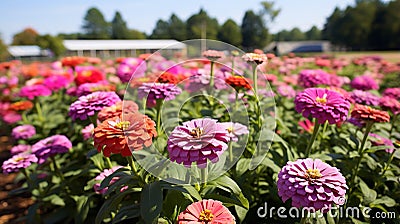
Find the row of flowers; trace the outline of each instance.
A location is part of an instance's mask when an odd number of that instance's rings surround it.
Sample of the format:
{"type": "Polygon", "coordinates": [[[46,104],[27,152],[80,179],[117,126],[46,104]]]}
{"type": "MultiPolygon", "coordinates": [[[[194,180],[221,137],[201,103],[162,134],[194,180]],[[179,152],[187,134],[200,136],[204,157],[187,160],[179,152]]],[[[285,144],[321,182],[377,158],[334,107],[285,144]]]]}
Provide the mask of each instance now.
{"type": "MultiPolygon", "coordinates": [[[[138,187],[143,190],[139,213],[132,208],[128,216],[135,220],[140,216],[146,221],[151,221],[163,214],[164,221],[183,223],[233,223],[238,220],[252,222],[259,219],[249,216],[263,201],[262,196],[274,201],[274,197],[262,192],[263,185],[268,187],[267,193],[276,191],[284,203],[291,198],[291,205],[298,208],[311,207],[317,211],[334,206],[362,205],[358,191],[366,198],[365,182],[370,182],[360,170],[367,163],[384,163],[383,167],[370,171],[379,174],[382,179],[374,180],[375,190],[387,199],[384,203],[391,208],[399,205],[391,202],[399,199],[387,192],[387,187],[400,188],[392,179],[399,170],[396,150],[398,134],[396,119],[400,109],[400,87],[383,88],[382,84],[391,85],[380,72],[387,74],[399,72],[399,66],[375,57],[366,57],[349,62],[342,60],[321,58],[300,58],[293,55],[281,58],[259,52],[245,54],[239,58],[236,52],[228,56],[221,52],[210,50],[202,53],[203,59],[179,63],[167,60],[158,54],[142,56],[138,58],[123,58],[103,63],[100,59],[71,57],[49,64],[22,65],[18,62],[2,63],[0,69],[5,75],[0,79],[0,89],[3,94],[0,105],[0,112],[4,122],[15,127],[10,132],[16,144],[11,150],[12,157],[2,164],[3,173],[23,172],[31,189],[39,189],[38,202],[44,203],[46,188],[35,184],[34,177],[39,182],[55,182],[49,177],[39,178],[40,171],[52,172],[65,182],[57,194],[66,195],[73,191],[62,166],[82,161],[79,170],[96,168],[96,177],[91,172],[80,174],[87,184],[84,192],[78,190],[77,196],[98,197],[107,202],[121,196],[133,195],[138,187]],[[200,170],[199,183],[190,184],[201,196],[199,202],[194,202],[198,193],[189,192],[192,204],[185,208],[173,203],[176,211],[170,214],[166,210],[155,212],[145,211],[148,200],[143,199],[146,189],[159,183],[160,179],[142,167],[139,157],[132,156],[135,152],[146,151],[151,152],[151,147],[174,163],[190,169],[195,165],[200,170]],[[193,99],[188,109],[183,108],[180,124],[167,131],[161,118],[165,103],[184,100],[202,91],[216,92],[219,97],[228,99],[229,105],[208,96],[202,97],[199,104],[193,99]],[[217,178],[214,182],[207,173],[213,164],[223,163],[228,156],[232,166],[223,177],[232,181],[224,188],[217,178]],[[248,166],[239,166],[256,155],[259,142],[271,145],[271,152],[267,151],[261,157],[261,167],[252,174],[248,166]],[[279,121],[274,140],[262,142],[262,132],[270,116],[279,121]],[[50,129],[47,125],[52,107],[61,107],[60,112],[66,118],[50,129]],[[342,139],[343,134],[352,140],[337,153],[335,140],[342,139]],[[262,110],[275,97],[277,110],[265,115],[262,110]],[[232,122],[232,116],[242,116],[244,112],[248,113],[248,123],[232,122]],[[345,74],[351,66],[364,69],[361,75],[345,74]],[[292,133],[297,124],[306,130],[295,138],[292,133]],[[328,159],[323,163],[324,153],[340,159],[338,163],[328,159]],[[235,146],[243,145],[242,140],[246,140],[242,154],[237,153],[235,146]],[[384,127],[385,132],[372,133],[374,126],[384,127]],[[310,139],[305,144],[295,144],[302,136],[310,139]],[[87,185],[99,195],[89,196],[87,185]],[[290,148],[285,160],[281,155],[286,147],[290,148]],[[383,149],[388,153],[380,159],[376,158],[383,149]],[[190,116],[196,109],[201,112],[197,117],[190,116]],[[122,99],[129,91],[133,99],[122,99]],[[246,112],[238,109],[239,103],[244,105],[246,112]],[[93,146],[99,154],[88,153],[93,146]],[[235,196],[225,196],[229,188],[235,196]],[[276,176],[272,180],[268,177],[271,172],[276,176]],[[59,126],[65,126],[63,134],[59,126]],[[44,109],[47,102],[51,108],[44,109]],[[283,167],[277,171],[276,164],[283,167]],[[205,107],[212,112],[203,112],[205,107]],[[230,110],[235,115],[226,115],[230,110]],[[124,178],[127,173],[132,179],[124,178]],[[269,160],[273,164],[265,165],[269,160]]],[[[88,208],[104,207],[97,221],[107,221],[107,215],[123,211],[124,203],[108,207],[99,203],[88,208]]],[[[135,196],[130,196],[134,203],[139,203],[135,196]]],[[[168,202],[169,190],[163,204],[168,202]]],[[[188,194],[186,188],[181,194],[188,194]]]]}

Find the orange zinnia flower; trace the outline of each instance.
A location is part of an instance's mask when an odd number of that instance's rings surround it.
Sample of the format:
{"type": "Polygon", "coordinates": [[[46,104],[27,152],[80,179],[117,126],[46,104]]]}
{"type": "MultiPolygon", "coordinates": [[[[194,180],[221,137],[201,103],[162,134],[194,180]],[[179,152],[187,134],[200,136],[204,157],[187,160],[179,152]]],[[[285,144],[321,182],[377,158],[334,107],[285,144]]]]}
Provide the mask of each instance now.
{"type": "Polygon", "coordinates": [[[390,121],[390,117],[388,113],[385,111],[378,110],[371,108],[372,107],[357,104],[353,109],[350,116],[356,119],[367,121],[380,122],[388,122],[390,121]]]}
{"type": "Polygon", "coordinates": [[[73,56],[71,57],[66,57],[62,59],[61,60],[62,66],[69,66],[74,68],[75,67],[78,65],[82,64],[87,61],[85,57],[73,56]]]}
{"type": "Polygon", "coordinates": [[[33,108],[33,103],[30,101],[18,101],[20,102],[16,102],[12,104],[11,104],[9,108],[12,110],[17,111],[23,111],[28,110],[32,108],[33,108]]]}
{"type": "Polygon", "coordinates": [[[251,84],[250,86],[251,80],[246,79],[245,77],[239,76],[231,76],[227,78],[226,77],[225,81],[227,84],[231,86],[237,90],[242,89],[251,89],[251,84]]]}
{"type": "Polygon", "coordinates": [[[98,119],[101,123],[102,122],[107,119],[116,117],[120,117],[122,114],[123,113],[125,114],[137,112],[139,108],[137,104],[135,102],[126,100],[127,101],[122,101],[118,102],[114,105],[109,107],[104,107],[98,114],[98,119]]]}
{"type": "Polygon", "coordinates": [[[94,129],[94,145],[99,152],[103,151],[104,156],[108,157],[112,154],[120,154],[123,156],[131,156],[132,154],[130,149],[135,150],[139,150],[143,149],[143,146],[148,147],[152,144],[152,138],[157,135],[155,127],[155,122],[145,115],[136,112],[134,113],[124,114],[123,117],[116,117],[105,120],[99,126],[94,129]]]}

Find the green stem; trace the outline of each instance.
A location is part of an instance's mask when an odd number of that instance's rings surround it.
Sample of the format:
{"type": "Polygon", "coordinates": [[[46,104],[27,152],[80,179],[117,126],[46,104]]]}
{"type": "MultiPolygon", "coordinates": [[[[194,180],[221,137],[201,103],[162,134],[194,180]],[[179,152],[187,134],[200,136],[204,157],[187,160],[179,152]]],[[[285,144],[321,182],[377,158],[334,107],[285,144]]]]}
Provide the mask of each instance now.
{"type": "Polygon", "coordinates": [[[394,125],[397,118],[397,114],[394,114],[394,115],[391,122],[391,127],[389,132],[389,136],[392,137],[392,133],[394,129],[395,126],[394,125]]]}
{"type": "Polygon", "coordinates": [[[133,156],[128,156],[125,158],[127,158],[129,166],[130,166],[132,173],[133,174],[137,174],[135,175],[139,176],[138,174],[138,170],[135,164],[135,161],[133,160],[133,156]]]}
{"type": "Polygon", "coordinates": [[[229,150],[229,155],[230,161],[232,164],[233,160],[233,145],[231,140],[228,144],[229,150]]]}
{"type": "Polygon", "coordinates": [[[105,159],[109,168],[111,169],[113,166],[109,157],[106,157],[104,156],[105,159]]]}
{"type": "Polygon", "coordinates": [[[238,95],[239,93],[237,90],[235,93],[235,105],[234,107],[235,113],[238,109],[238,97],[239,99],[238,95]]]}
{"type": "Polygon", "coordinates": [[[214,67],[214,61],[211,60],[211,62],[210,67],[211,65],[210,72],[210,83],[209,81],[210,86],[210,90],[212,90],[214,86],[214,73],[213,75],[214,71],[213,73],[214,67]]]}
{"type": "Polygon", "coordinates": [[[258,94],[257,85],[258,76],[257,78],[257,64],[253,64],[255,65],[252,65],[253,71],[253,80],[254,90],[254,94],[257,98],[258,94]]]}
{"type": "Polygon", "coordinates": [[[364,155],[364,147],[370,131],[371,131],[373,124],[373,122],[369,121],[366,125],[366,130],[363,137],[361,144],[358,150],[359,157],[358,158],[355,169],[354,168],[350,183],[350,193],[354,190],[355,184],[355,179],[358,173],[360,165],[364,155]]]}
{"type": "Polygon", "coordinates": [[[158,136],[161,136],[162,135],[161,122],[161,108],[163,101],[159,99],[158,99],[156,103],[156,114],[157,112],[156,117],[157,115],[156,124],[156,129],[158,136]]]}
{"type": "Polygon", "coordinates": [[[305,157],[308,158],[311,152],[311,149],[314,142],[318,134],[319,129],[321,125],[319,123],[317,119],[315,119],[315,123],[312,136],[310,141],[307,146],[305,154],[305,157]]]}
{"type": "Polygon", "coordinates": [[[54,156],[50,157],[53,164],[54,169],[55,173],[59,176],[62,182],[66,181],[65,180],[65,179],[61,171],[60,172],[60,168],[59,168],[57,163],[54,157],[52,157],[54,156]]]}
{"type": "Polygon", "coordinates": [[[206,167],[200,170],[201,172],[201,179],[203,183],[203,187],[204,189],[207,185],[208,173],[208,168],[206,164],[206,167]]]}
{"type": "Polygon", "coordinates": [[[397,149],[393,149],[393,151],[390,156],[388,161],[383,170],[381,176],[384,177],[384,175],[389,168],[391,163],[394,158],[394,157],[396,150],[397,149]]]}
{"type": "Polygon", "coordinates": [[[38,119],[40,122],[44,122],[44,119],[42,110],[39,102],[37,98],[35,104],[35,106],[36,110],[38,114],[38,119]]]}

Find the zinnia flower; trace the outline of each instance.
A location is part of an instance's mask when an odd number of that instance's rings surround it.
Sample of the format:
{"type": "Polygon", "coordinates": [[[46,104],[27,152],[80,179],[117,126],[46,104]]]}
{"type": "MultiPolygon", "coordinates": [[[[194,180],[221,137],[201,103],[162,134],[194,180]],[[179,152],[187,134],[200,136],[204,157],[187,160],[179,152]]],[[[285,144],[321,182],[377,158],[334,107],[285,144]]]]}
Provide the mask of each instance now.
{"type": "Polygon", "coordinates": [[[300,85],[306,88],[315,87],[319,85],[330,85],[331,81],[331,75],[323,70],[317,69],[318,70],[307,69],[305,70],[300,71],[298,81],[300,85]]]}
{"type": "MultiPolygon", "coordinates": [[[[309,133],[312,133],[314,129],[314,122],[313,124],[310,120],[306,119],[303,121],[299,121],[298,124],[300,126],[306,131],[309,133]]],[[[303,131],[302,129],[301,132],[303,131]]]]}
{"type": "Polygon", "coordinates": [[[135,150],[139,150],[143,149],[143,146],[148,147],[152,144],[152,138],[157,135],[155,128],[155,123],[148,117],[137,112],[125,114],[124,113],[123,118],[119,117],[110,118],[104,121],[94,129],[94,145],[99,152],[103,151],[104,156],[108,157],[112,154],[120,154],[123,156],[131,156],[132,154],[130,149],[135,150]]]}
{"type": "Polygon", "coordinates": [[[281,85],[277,87],[277,91],[279,95],[284,97],[291,98],[295,97],[296,96],[296,92],[293,88],[292,86],[288,85],[281,85]]]}
{"type": "Polygon", "coordinates": [[[300,159],[294,162],[289,161],[281,170],[278,175],[277,188],[278,186],[278,194],[285,203],[288,199],[292,199],[292,206],[299,208],[301,207],[314,208],[315,210],[319,210],[323,208],[329,208],[334,203],[340,205],[344,203],[343,199],[346,193],[346,189],[348,189],[345,179],[338,169],[327,164],[318,159],[315,160],[309,158],[305,159],[300,159]]]}
{"type": "Polygon", "coordinates": [[[258,65],[263,63],[264,62],[268,61],[268,59],[266,55],[265,54],[251,53],[247,53],[242,56],[242,57],[246,62],[253,63],[253,62],[257,64],[258,65]]]}
{"type": "Polygon", "coordinates": [[[75,95],[78,96],[88,95],[89,94],[98,91],[106,91],[106,92],[110,91],[114,91],[116,90],[115,86],[109,84],[103,81],[99,81],[101,82],[93,83],[85,83],[77,87],[75,95]]]}
{"type": "Polygon", "coordinates": [[[104,107],[98,114],[98,119],[101,123],[102,122],[107,119],[115,117],[119,117],[123,114],[122,113],[126,114],[131,113],[138,111],[139,107],[138,106],[135,102],[127,100],[123,100],[125,101],[120,101],[118,102],[114,105],[108,107],[104,107]]]}
{"type": "Polygon", "coordinates": [[[250,82],[251,84],[251,80],[248,79],[242,76],[229,76],[229,77],[225,79],[226,84],[230,85],[231,86],[238,91],[238,90],[243,89],[247,90],[252,88],[250,82]]]}
{"type": "Polygon", "coordinates": [[[219,123],[228,131],[228,135],[232,141],[237,142],[238,140],[238,136],[244,135],[245,134],[249,134],[249,132],[248,128],[244,125],[239,123],[227,122],[222,122],[224,123],[219,123]]]}
{"type": "Polygon", "coordinates": [[[147,68],[146,69],[146,64],[143,59],[137,58],[126,58],[122,60],[117,69],[117,75],[123,83],[125,83],[129,82],[132,76],[135,75],[134,78],[143,77],[147,68]]]}
{"type": "Polygon", "coordinates": [[[20,91],[19,96],[28,98],[28,99],[32,100],[36,97],[41,96],[48,96],[52,94],[51,90],[45,86],[40,84],[34,84],[36,85],[25,86],[20,89],[20,91]]]}
{"type": "Polygon", "coordinates": [[[10,105],[9,109],[16,111],[23,111],[28,110],[32,108],[33,108],[33,103],[30,101],[24,100],[26,101],[21,101],[13,103],[10,105]]]}
{"type": "Polygon", "coordinates": [[[385,111],[378,110],[371,108],[372,107],[357,104],[353,109],[350,116],[356,119],[364,121],[383,122],[388,122],[390,121],[390,117],[388,113],[385,111]]]}
{"type": "Polygon", "coordinates": [[[88,125],[84,128],[83,128],[81,132],[82,132],[83,139],[86,140],[87,140],[93,137],[94,129],[94,124],[90,124],[88,125]]]}
{"type": "Polygon", "coordinates": [[[371,77],[367,75],[361,75],[363,76],[358,76],[353,79],[350,84],[352,88],[358,89],[361,90],[370,90],[375,89],[375,90],[379,89],[379,86],[375,80],[371,77]]]}
{"type": "Polygon", "coordinates": [[[306,119],[310,116],[317,119],[320,124],[324,124],[326,120],[330,124],[334,124],[347,119],[348,112],[350,107],[350,103],[340,94],[336,92],[325,89],[319,88],[308,88],[298,94],[295,99],[295,108],[298,113],[302,113],[302,114],[306,119]]]}
{"type": "Polygon", "coordinates": [[[13,138],[17,140],[20,139],[28,139],[35,135],[36,134],[36,130],[34,126],[30,125],[23,125],[13,128],[13,129],[11,134],[13,138]]]}
{"type": "Polygon", "coordinates": [[[74,68],[78,65],[83,64],[86,60],[87,59],[83,57],[73,56],[71,57],[66,57],[62,59],[61,60],[62,66],[69,66],[73,68],[74,68]]]}
{"type": "Polygon", "coordinates": [[[395,98],[399,100],[400,100],[400,88],[388,88],[384,90],[383,95],[383,96],[387,96],[395,98]]]}
{"type": "Polygon", "coordinates": [[[369,133],[369,135],[372,145],[377,146],[388,146],[388,148],[384,150],[388,153],[392,153],[394,149],[394,145],[392,141],[390,139],[386,138],[383,137],[377,134],[373,133],[369,133]]]}
{"type": "Polygon", "coordinates": [[[204,57],[205,57],[210,60],[216,60],[221,58],[225,56],[224,52],[220,51],[212,50],[207,50],[202,53],[203,58],[204,57]]]}
{"type": "Polygon", "coordinates": [[[31,150],[31,146],[30,145],[18,144],[20,145],[13,146],[10,151],[12,155],[16,155],[16,154],[29,152],[31,150]]]}
{"type": "Polygon", "coordinates": [[[75,82],[77,86],[81,85],[85,83],[96,83],[101,81],[104,80],[105,76],[104,75],[101,71],[96,68],[92,66],[87,66],[83,67],[76,67],[77,76],[75,78],[75,82]]]}
{"type": "Polygon", "coordinates": [[[392,111],[393,114],[399,114],[400,112],[400,102],[395,98],[393,98],[389,96],[384,96],[379,100],[379,104],[384,110],[388,110],[392,111]]]}
{"type": "Polygon", "coordinates": [[[183,91],[178,87],[173,84],[159,83],[143,83],[138,89],[138,97],[141,99],[146,98],[147,100],[147,106],[152,107],[156,106],[157,100],[163,100],[167,101],[172,100],[183,91]]]}
{"type": "Polygon", "coordinates": [[[376,106],[379,104],[379,97],[369,92],[364,91],[360,90],[353,90],[351,93],[351,97],[354,101],[355,103],[367,105],[376,106]]]}
{"type": "MultiPolygon", "coordinates": [[[[104,179],[112,174],[119,169],[123,167],[121,166],[115,166],[110,169],[106,169],[97,176],[96,176],[95,180],[99,182],[95,183],[93,187],[96,193],[99,194],[104,194],[107,192],[108,188],[108,187],[106,187],[102,189],[100,189],[101,183],[104,179]]],[[[109,183],[109,186],[110,186],[120,179],[120,177],[113,177],[109,183]]],[[[122,192],[128,188],[128,186],[125,186],[120,189],[120,192],[122,192]]]]}
{"type": "Polygon", "coordinates": [[[48,77],[43,81],[43,83],[44,85],[51,90],[55,91],[60,89],[65,88],[70,84],[70,82],[67,77],[66,77],[62,75],[52,75],[48,77]]]}
{"type": "Polygon", "coordinates": [[[29,167],[32,163],[36,163],[38,161],[37,157],[33,154],[25,153],[22,153],[15,155],[11,158],[5,161],[4,162],[2,166],[3,172],[3,173],[7,174],[15,172],[17,172],[21,169],[23,169],[29,167]]]}
{"type": "Polygon", "coordinates": [[[219,201],[214,200],[210,199],[206,200],[206,199],[201,201],[193,203],[187,207],[185,211],[184,211],[179,214],[177,223],[180,224],[235,224],[235,218],[225,206],[219,201]]]}
{"type": "Polygon", "coordinates": [[[169,154],[170,160],[178,163],[182,163],[189,168],[193,162],[196,162],[198,167],[202,168],[206,167],[207,159],[208,159],[215,163],[219,160],[219,156],[228,148],[227,143],[230,140],[230,136],[226,128],[215,120],[208,118],[196,119],[186,122],[181,126],[177,126],[171,133],[168,140],[167,147],[169,154]]]}
{"type": "Polygon", "coordinates": [[[47,159],[49,157],[59,154],[68,152],[72,147],[72,143],[71,142],[66,136],[62,135],[53,135],[38,142],[33,145],[32,146],[32,153],[35,154],[38,159],[38,163],[40,164],[44,163],[47,159]]]}
{"type": "Polygon", "coordinates": [[[162,83],[178,84],[180,82],[186,79],[187,77],[185,75],[179,74],[174,74],[170,72],[164,72],[157,78],[157,82],[162,83]]]}
{"type": "Polygon", "coordinates": [[[113,105],[121,100],[118,95],[114,92],[107,92],[99,91],[83,96],[79,97],[78,100],[71,104],[69,114],[73,120],[79,119],[81,120],[85,120],[89,117],[95,115],[95,113],[99,111],[103,108],[113,105]]]}

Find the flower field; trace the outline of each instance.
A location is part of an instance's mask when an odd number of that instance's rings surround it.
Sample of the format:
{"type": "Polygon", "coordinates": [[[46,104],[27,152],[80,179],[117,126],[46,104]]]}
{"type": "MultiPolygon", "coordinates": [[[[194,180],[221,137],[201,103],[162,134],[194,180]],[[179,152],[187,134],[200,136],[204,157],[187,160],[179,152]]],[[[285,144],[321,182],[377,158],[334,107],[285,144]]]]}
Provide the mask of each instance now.
{"type": "Polygon", "coordinates": [[[137,57],[108,59],[80,57],[65,57],[58,61],[25,63],[14,61],[0,63],[0,109],[2,129],[13,139],[9,159],[2,163],[2,173],[17,173],[16,181],[22,186],[9,192],[13,196],[29,193],[33,201],[22,221],[29,223],[286,223],[369,223],[383,220],[387,223],[395,223],[399,217],[400,185],[400,140],[398,115],[400,111],[400,63],[387,62],[378,56],[366,56],[350,60],[325,56],[299,57],[293,54],[280,57],[257,50],[247,53],[234,49],[215,51],[211,46],[209,50],[192,50],[188,55],[174,54],[162,50],[153,54],[144,54],[137,57]],[[349,213],[349,208],[360,213],[349,213]]]}

